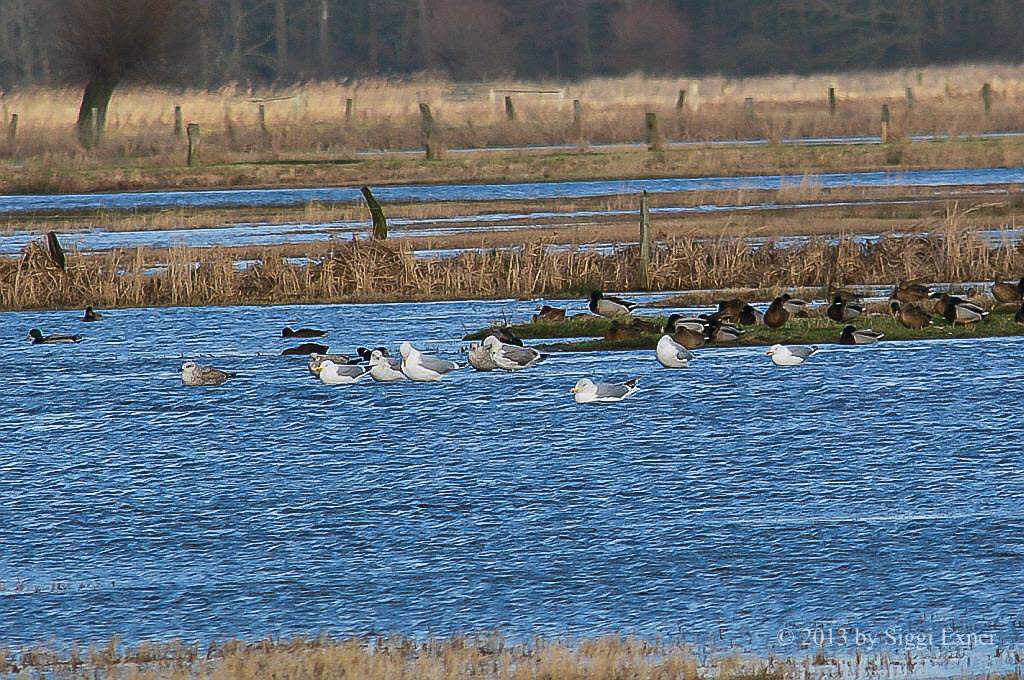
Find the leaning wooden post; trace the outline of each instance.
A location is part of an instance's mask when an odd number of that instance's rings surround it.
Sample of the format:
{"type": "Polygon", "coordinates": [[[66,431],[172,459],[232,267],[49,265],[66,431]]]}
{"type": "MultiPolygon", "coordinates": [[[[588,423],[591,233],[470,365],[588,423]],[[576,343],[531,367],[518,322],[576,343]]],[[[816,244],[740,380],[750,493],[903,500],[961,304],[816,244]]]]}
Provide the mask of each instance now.
{"type": "Polygon", "coordinates": [[[660,133],[658,118],[656,112],[647,112],[645,115],[645,140],[649,151],[662,151],[664,147],[664,143],[660,133]]]}
{"type": "Polygon", "coordinates": [[[173,134],[177,138],[182,138],[184,134],[183,122],[183,118],[181,106],[177,105],[174,108],[173,134]]]}
{"type": "Polygon", "coordinates": [[[683,110],[686,104],[687,90],[685,89],[679,89],[675,107],[677,110],[683,110]]]}
{"type": "Polygon", "coordinates": [[[66,259],[64,251],[55,232],[51,231],[46,234],[47,247],[48,253],[53,263],[62,270],[66,270],[66,259]]]}
{"type": "Polygon", "coordinates": [[[188,140],[187,165],[191,167],[198,164],[198,149],[200,138],[200,126],[195,123],[189,123],[186,128],[187,140],[188,140]]]}
{"type": "Polygon", "coordinates": [[[7,138],[8,146],[12,151],[16,143],[19,116],[16,112],[10,115],[10,120],[7,132],[7,138]]]}
{"type": "Polygon", "coordinates": [[[375,240],[386,240],[388,235],[388,228],[386,218],[381,206],[372,193],[368,186],[362,186],[361,191],[371,213],[373,226],[372,238],[375,240]]]}
{"type": "Polygon", "coordinates": [[[744,99],[744,108],[746,116],[749,122],[755,120],[754,104],[754,100],[751,96],[744,99]]]}
{"type": "Polygon", "coordinates": [[[983,102],[985,115],[989,115],[990,113],[992,101],[991,87],[989,83],[984,83],[981,90],[981,95],[983,102]]]}
{"type": "Polygon", "coordinates": [[[511,96],[505,96],[504,100],[506,119],[513,122],[516,118],[516,113],[513,101],[511,96]]]}
{"type": "Polygon", "coordinates": [[[639,276],[642,288],[649,288],[649,271],[652,247],[651,239],[650,216],[647,191],[642,191],[640,202],[640,265],[639,276]]]}
{"type": "Polygon", "coordinates": [[[909,86],[905,88],[905,95],[906,105],[908,110],[912,110],[915,104],[915,100],[913,90],[913,88],[909,86]]]}
{"type": "Polygon", "coordinates": [[[425,103],[420,103],[419,106],[421,117],[421,123],[425,149],[425,155],[427,160],[434,160],[439,159],[443,152],[436,128],[436,124],[431,112],[429,105],[425,103]]]}
{"type": "Polygon", "coordinates": [[[881,144],[888,144],[890,140],[890,112],[888,104],[883,104],[881,114],[881,144]]]}
{"type": "Polygon", "coordinates": [[[581,101],[578,99],[573,99],[573,116],[571,134],[572,140],[576,145],[579,151],[585,151],[588,146],[588,141],[586,138],[583,127],[583,115],[581,101]]]}
{"type": "Polygon", "coordinates": [[[354,110],[354,102],[353,98],[346,98],[345,103],[345,120],[346,124],[350,123],[352,119],[354,110]]]}
{"type": "Polygon", "coordinates": [[[835,87],[829,87],[827,91],[827,97],[829,112],[830,115],[834,116],[837,108],[835,87]]]}

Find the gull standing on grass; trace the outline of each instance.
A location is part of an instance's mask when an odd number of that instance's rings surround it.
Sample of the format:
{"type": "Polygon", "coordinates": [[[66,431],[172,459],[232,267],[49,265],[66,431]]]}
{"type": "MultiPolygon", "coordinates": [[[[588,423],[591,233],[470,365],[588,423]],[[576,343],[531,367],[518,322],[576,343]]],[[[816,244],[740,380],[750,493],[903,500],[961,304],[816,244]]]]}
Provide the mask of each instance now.
{"type": "Polygon", "coordinates": [[[425,382],[440,381],[444,375],[461,367],[457,362],[439,359],[430,355],[426,355],[414,347],[408,342],[403,342],[399,348],[402,356],[401,369],[407,378],[414,381],[425,382]]]}
{"type": "Polygon", "coordinates": [[[614,402],[621,401],[635,393],[638,389],[638,377],[620,384],[616,383],[596,383],[586,377],[578,381],[571,391],[577,403],[614,402]]]}
{"type": "Polygon", "coordinates": [[[766,354],[770,356],[774,364],[781,366],[797,366],[802,364],[819,350],[817,346],[786,346],[779,344],[775,344],[770,348],[766,354]]]}
{"type": "Polygon", "coordinates": [[[482,346],[489,351],[492,359],[496,366],[510,372],[527,368],[544,360],[545,356],[535,349],[506,344],[493,335],[489,335],[483,342],[482,346]]]}

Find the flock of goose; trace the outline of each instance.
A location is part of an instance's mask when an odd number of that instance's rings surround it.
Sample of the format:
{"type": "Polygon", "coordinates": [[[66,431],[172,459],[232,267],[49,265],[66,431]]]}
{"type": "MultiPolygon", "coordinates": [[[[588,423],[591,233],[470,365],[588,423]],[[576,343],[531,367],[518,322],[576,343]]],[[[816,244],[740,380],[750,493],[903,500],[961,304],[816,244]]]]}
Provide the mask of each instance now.
{"type": "MultiPolygon", "coordinates": [[[[744,300],[734,299],[719,302],[717,312],[695,316],[670,315],[663,327],[632,315],[638,304],[594,290],[589,297],[589,311],[612,322],[605,339],[622,340],[652,333],[661,333],[654,352],[658,362],[668,369],[686,368],[695,357],[692,350],[710,343],[727,343],[743,336],[743,326],[762,324],[770,328],[781,328],[793,317],[823,316],[843,325],[838,343],[850,345],[873,344],[885,336],[870,329],[858,329],[851,323],[866,313],[861,295],[832,288],[829,303],[816,308],[785,293],[775,298],[763,312],[744,300]]],[[[435,382],[468,365],[478,371],[521,371],[543,362],[547,356],[534,348],[524,346],[509,327],[499,326],[489,329],[482,342],[468,347],[466,364],[440,358],[403,341],[399,348],[400,358],[392,356],[387,348],[358,348],[355,356],[328,353],[328,346],[307,342],[282,353],[308,355],[308,370],[326,385],[351,385],[369,377],[376,382],[435,382]]],[[[914,283],[896,283],[886,307],[895,320],[906,328],[919,329],[932,325],[934,316],[941,316],[952,324],[980,324],[990,313],[969,294],[967,299],[914,283]]],[[[584,377],[570,390],[578,403],[621,401],[637,392],[638,378],[621,383],[596,382],[584,377]]],[[[237,375],[231,372],[186,361],[181,368],[181,381],[188,386],[218,386],[237,375]]],[[[777,366],[799,366],[819,351],[816,346],[774,344],[766,353],[777,366]]],[[[1014,320],[1024,325],[1024,277],[1016,285],[997,280],[990,289],[996,303],[1020,305],[1014,320]]],[[[35,327],[28,332],[33,344],[75,343],[83,340],[81,335],[57,334],[45,335],[35,327]]],[[[284,327],[282,338],[322,338],[328,334],[321,329],[284,327]]],[[[536,322],[559,322],[567,319],[565,310],[545,306],[532,318],[536,322]]],[[[103,315],[88,307],[80,320],[87,322],[101,321],[103,315]]]]}

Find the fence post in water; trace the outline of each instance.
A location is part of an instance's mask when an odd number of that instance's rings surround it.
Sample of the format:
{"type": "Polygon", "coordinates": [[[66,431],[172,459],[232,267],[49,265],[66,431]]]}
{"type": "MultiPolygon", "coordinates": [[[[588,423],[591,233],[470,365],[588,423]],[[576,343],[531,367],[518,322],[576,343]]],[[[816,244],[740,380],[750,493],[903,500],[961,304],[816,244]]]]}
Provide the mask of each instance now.
{"type": "Polygon", "coordinates": [[[686,106],[687,89],[679,89],[677,99],[675,107],[678,110],[682,110],[686,106]]]}
{"type": "Polygon", "coordinates": [[[188,140],[187,165],[191,167],[198,164],[198,149],[200,137],[200,126],[195,123],[189,123],[186,128],[187,140],[188,140]]]}
{"type": "Polygon", "coordinates": [[[651,239],[650,216],[647,191],[642,191],[640,202],[640,268],[639,275],[641,286],[645,289],[649,287],[649,271],[652,247],[651,239]]]}
{"type": "Polygon", "coordinates": [[[19,116],[16,112],[10,115],[10,120],[7,132],[7,139],[9,150],[13,151],[16,143],[19,116]]]}
{"type": "Polygon", "coordinates": [[[889,129],[890,123],[890,112],[888,104],[883,104],[881,114],[881,144],[888,144],[890,140],[890,133],[889,129]]]}
{"type": "Polygon", "coordinates": [[[174,108],[173,123],[173,132],[175,137],[180,139],[184,135],[182,110],[180,105],[176,105],[174,108]]]}
{"type": "Polygon", "coordinates": [[[645,115],[645,140],[649,151],[663,151],[664,145],[660,132],[657,114],[654,112],[647,112],[645,115]]]}
{"type": "Polygon", "coordinates": [[[912,87],[905,87],[905,93],[906,105],[909,111],[914,108],[915,100],[913,91],[912,87]]]}
{"type": "Polygon", "coordinates": [[[350,123],[352,119],[354,110],[354,102],[353,98],[346,98],[345,103],[345,120],[346,124],[350,123]]]}
{"type": "Polygon", "coordinates": [[[368,186],[362,186],[361,191],[371,213],[373,226],[372,238],[375,240],[386,240],[388,235],[388,228],[386,218],[381,206],[372,193],[368,186]]]}
{"type": "Polygon", "coordinates": [[[989,83],[984,83],[981,90],[981,95],[984,107],[984,111],[987,116],[990,112],[992,102],[991,87],[989,83]]]}
{"type": "Polygon", "coordinates": [[[64,252],[61,246],[56,233],[51,231],[46,234],[47,247],[49,255],[54,264],[62,270],[66,270],[66,260],[64,252]]]}
{"type": "Polygon", "coordinates": [[[583,115],[581,101],[578,99],[573,99],[573,116],[571,134],[572,142],[575,143],[579,151],[585,151],[588,145],[588,142],[585,136],[583,128],[583,115]]]}
{"type": "Polygon", "coordinates": [[[511,96],[506,95],[504,99],[505,111],[506,116],[507,120],[512,121],[516,120],[516,114],[514,104],[511,96]]]}
{"type": "Polygon", "coordinates": [[[827,93],[827,97],[829,110],[829,114],[834,116],[836,112],[836,96],[835,87],[829,87],[827,93]]]}
{"type": "Polygon", "coordinates": [[[439,159],[443,152],[439,138],[437,133],[435,121],[432,115],[429,105],[425,103],[420,103],[419,106],[421,117],[421,123],[425,149],[425,155],[427,160],[434,160],[439,159]]]}

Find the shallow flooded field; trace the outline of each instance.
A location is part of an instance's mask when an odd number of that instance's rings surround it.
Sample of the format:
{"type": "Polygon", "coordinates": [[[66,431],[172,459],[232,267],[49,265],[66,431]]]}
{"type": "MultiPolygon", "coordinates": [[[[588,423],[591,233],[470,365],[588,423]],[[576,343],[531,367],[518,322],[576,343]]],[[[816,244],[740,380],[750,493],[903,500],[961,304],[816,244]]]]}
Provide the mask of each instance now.
{"type": "Polygon", "coordinates": [[[876,632],[897,624],[914,631],[935,618],[996,633],[1008,644],[1022,609],[1020,574],[1024,558],[1020,338],[892,343],[863,348],[828,347],[799,369],[774,368],[762,348],[704,349],[688,370],[662,370],[650,352],[557,355],[518,375],[459,371],[437,384],[323,386],[308,373],[304,359],[276,356],[293,343],[279,337],[283,325],[326,327],[332,352],[410,341],[455,356],[463,334],[497,319],[522,320],[543,302],[467,301],[423,304],[114,310],[101,323],[80,323],[76,312],[3,313],[0,397],[0,641],[11,643],[110,637],[208,639],[317,632],[442,634],[498,628],[510,635],[621,632],[740,644],[753,651],[797,652],[803,625],[822,620],[876,632]],[[621,379],[638,376],[643,391],[618,405],[577,405],[568,390],[584,376],[621,379]],[[218,388],[184,388],[177,371],[186,357],[240,373],[218,388]],[[87,336],[79,345],[31,346],[24,335],[32,327],[87,336]]]}

